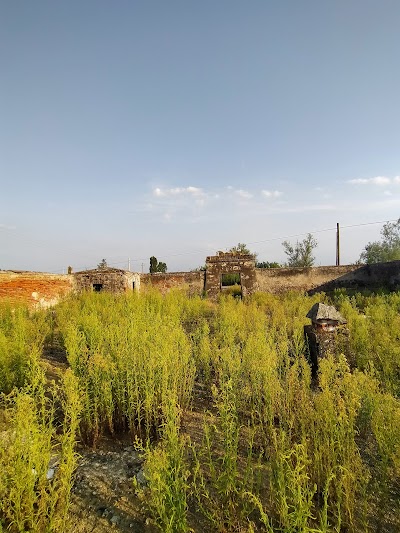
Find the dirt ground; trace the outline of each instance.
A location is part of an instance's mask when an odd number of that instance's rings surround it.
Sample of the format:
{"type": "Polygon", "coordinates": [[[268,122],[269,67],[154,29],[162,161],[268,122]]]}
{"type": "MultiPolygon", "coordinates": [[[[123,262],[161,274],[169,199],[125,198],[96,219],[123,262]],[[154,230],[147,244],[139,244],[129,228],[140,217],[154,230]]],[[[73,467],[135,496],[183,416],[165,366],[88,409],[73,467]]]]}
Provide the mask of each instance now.
{"type": "Polygon", "coordinates": [[[103,438],[98,444],[95,450],[84,448],[78,449],[80,457],[74,479],[74,484],[71,497],[70,518],[70,531],[80,533],[117,531],[121,532],[151,532],[156,530],[146,523],[146,518],[141,512],[142,503],[135,494],[134,479],[140,484],[144,482],[142,466],[142,460],[139,454],[127,440],[111,439],[103,438]]]}

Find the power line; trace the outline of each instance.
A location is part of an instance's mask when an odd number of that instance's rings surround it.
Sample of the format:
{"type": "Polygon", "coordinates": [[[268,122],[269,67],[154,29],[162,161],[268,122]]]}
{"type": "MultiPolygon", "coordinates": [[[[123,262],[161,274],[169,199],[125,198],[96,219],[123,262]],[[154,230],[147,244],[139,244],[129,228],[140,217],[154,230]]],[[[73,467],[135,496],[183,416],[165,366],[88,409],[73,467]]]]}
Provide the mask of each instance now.
{"type": "MultiPolygon", "coordinates": [[[[311,231],[279,237],[275,237],[258,241],[254,241],[246,243],[248,245],[252,245],[263,244],[276,241],[280,241],[305,236],[303,235],[322,233],[332,231],[336,231],[336,226],[334,227],[311,231]]],[[[207,253],[216,249],[214,248],[209,247],[209,248],[176,253],[166,254],[168,255],[163,254],[162,257],[166,259],[176,257],[180,257],[189,255],[193,255],[201,253],[207,253]]],[[[393,220],[388,220],[364,223],[354,224],[341,226],[341,229],[360,227],[365,226],[383,224],[393,222],[397,222],[398,219],[391,219],[393,220]]],[[[128,259],[123,261],[107,263],[110,266],[114,266],[128,264],[128,259]]],[[[136,258],[129,260],[133,263],[147,261],[148,257],[136,258]]],[[[64,271],[65,267],[55,270],[49,273],[58,273],[64,271]]],[[[79,270],[89,270],[97,267],[95,266],[76,269],[79,270]]],[[[217,248],[221,249],[225,249],[228,247],[224,246],[217,248]]],[[[36,241],[38,243],[44,243],[44,241],[36,241]]],[[[23,237],[25,241],[27,239],[23,237]]],[[[35,243],[35,241],[31,241],[31,242],[35,243]]],[[[1,229],[7,229],[5,228],[0,228],[1,229]]]]}
{"type": "MultiPolygon", "coordinates": [[[[294,234],[283,237],[277,237],[263,240],[259,241],[254,241],[245,243],[249,245],[262,244],[275,241],[282,240],[304,236],[304,235],[320,233],[331,231],[336,231],[336,225],[335,227],[318,230],[310,231],[297,234],[294,234]]],[[[211,250],[211,246],[210,248],[188,252],[185,252],[165,255],[164,253],[162,256],[164,258],[176,257],[186,255],[194,255],[192,254],[207,252],[211,250]]],[[[341,226],[341,229],[364,226],[369,225],[374,225],[386,223],[391,222],[397,222],[397,218],[392,220],[381,221],[375,222],[365,223],[349,225],[345,226],[341,226]]],[[[149,258],[141,258],[139,259],[132,259],[130,260],[136,262],[143,261],[149,258]]],[[[224,249],[228,247],[224,246],[222,247],[217,247],[220,249],[224,249]]]]}

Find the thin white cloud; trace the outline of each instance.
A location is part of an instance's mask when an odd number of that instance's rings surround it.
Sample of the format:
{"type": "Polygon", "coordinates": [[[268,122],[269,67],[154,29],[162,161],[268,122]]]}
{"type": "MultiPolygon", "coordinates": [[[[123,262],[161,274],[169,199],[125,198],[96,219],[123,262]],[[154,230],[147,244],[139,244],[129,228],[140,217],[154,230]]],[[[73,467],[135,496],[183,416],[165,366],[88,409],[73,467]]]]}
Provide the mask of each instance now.
{"type": "Polygon", "coordinates": [[[384,176],[375,176],[377,177],[367,178],[360,178],[348,180],[348,183],[359,185],[364,185],[371,184],[380,186],[392,184],[390,183],[400,183],[399,175],[392,179],[388,177],[384,176]]]}
{"type": "Polygon", "coordinates": [[[165,195],[163,191],[159,188],[155,188],[153,191],[154,196],[159,197],[163,196],[165,195]]]}
{"type": "Polygon", "coordinates": [[[197,187],[189,186],[187,187],[178,187],[166,189],[162,189],[158,187],[153,190],[153,195],[157,197],[173,197],[186,195],[194,197],[200,197],[205,196],[203,189],[197,187]]]}
{"type": "Polygon", "coordinates": [[[281,196],[282,196],[283,193],[280,191],[276,190],[272,191],[268,190],[262,190],[262,195],[268,198],[277,198],[281,196]]]}
{"type": "Polygon", "coordinates": [[[241,189],[237,189],[236,191],[235,189],[235,194],[244,199],[251,199],[253,196],[253,194],[248,191],[241,189]]]}

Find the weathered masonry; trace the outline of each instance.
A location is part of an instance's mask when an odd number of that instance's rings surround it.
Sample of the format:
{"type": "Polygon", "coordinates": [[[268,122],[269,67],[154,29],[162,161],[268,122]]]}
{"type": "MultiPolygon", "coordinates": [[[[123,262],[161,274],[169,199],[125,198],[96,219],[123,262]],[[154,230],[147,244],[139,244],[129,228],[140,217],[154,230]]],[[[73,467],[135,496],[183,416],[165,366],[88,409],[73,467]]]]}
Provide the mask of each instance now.
{"type": "Polygon", "coordinates": [[[120,293],[134,290],[139,292],[140,288],[140,274],[114,268],[104,268],[102,269],[96,269],[78,272],[74,274],[77,291],[90,291],[99,292],[104,291],[116,293],[120,293]]]}
{"type": "Polygon", "coordinates": [[[239,254],[218,252],[216,256],[207,256],[206,261],[205,288],[206,296],[212,299],[217,298],[221,291],[223,286],[223,279],[225,274],[238,274],[242,292],[242,297],[249,295],[256,291],[257,287],[256,281],[255,258],[252,254],[239,254]]]}
{"type": "Polygon", "coordinates": [[[84,271],[66,275],[19,271],[0,271],[0,301],[4,299],[14,304],[25,303],[34,308],[52,306],[69,293],[77,291],[105,291],[115,292],[140,291],[150,287],[156,288],[164,294],[175,288],[182,289],[190,295],[203,295],[205,290],[206,294],[214,300],[224,288],[222,276],[236,274],[240,281],[243,297],[256,291],[278,294],[291,290],[313,293],[331,291],[338,288],[357,290],[366,288],[371,290],[386,289],[400,291],[400,261],[395,261],[369,265],[326,266],[305,268],[292,268],[258,269],[254,268],[254,257],[243,255],[225,254],[221,253],[207,258],[207,271],[146,274],[135,273],[123,270],[110,268],[84,271]]]}

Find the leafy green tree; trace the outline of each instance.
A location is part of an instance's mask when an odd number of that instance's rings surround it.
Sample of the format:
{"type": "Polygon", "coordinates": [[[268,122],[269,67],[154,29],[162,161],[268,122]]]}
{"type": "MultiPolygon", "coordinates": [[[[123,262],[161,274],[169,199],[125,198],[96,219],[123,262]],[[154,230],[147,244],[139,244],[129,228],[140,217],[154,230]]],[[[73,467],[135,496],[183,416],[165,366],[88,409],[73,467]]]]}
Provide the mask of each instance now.
{"type": "Polygon", "coordinates": [[[167,267],[166,263],[162,262],[158,262],[157,258],[155,256],[151,256],[150,259],[150,270],[149,268],[150,273],[155,273],[159,272],[166,273],[167,271],[167,267]]]}
{"type": "Polygon", "coordinates": [[[284,248],[286,254],[288,258],[287,266],[294,267],[310,267],[314,265],[315,259],[313,254],[313,250],[318,246],[317,240],[309,233],[304,240],[295,242],[297,243],[293,246],[289,241],[284,241],[282,244],[284,248]]]}
{"type": "Polygon", "coordinates": [[[157,271],[162,273],[166,273],[167,271],[167,266],[165,262],[160,262],[159,261],[157,269],[158,267],[158,270],[157,271]]]}
{"type": "Polygon", "coordinates": [[[251,252],[248,248],[246,244],[242,243],[238,243],[236,246],[232,247],[229,251],[230,253],[243,254],[251,254],[251,252]]]}
{"type": "Polygon", "coordinates": [[[265,269],[276,268],[280,268],[282,265],[277,262],[272,262],[264,261],[262,262],[256,262],[256,268],[265,269]]]}
{"type": "Polygon", "coordinates": [[[157,258],[155,256],[151,256],[150,259],[150,266],[149,271],[150,273],[154,273],[157,272],[157,268],[158,264],[157,258]]]}
{"type": "Polygon", "coordinates": [[[380,233],[382,237],[380,241],[369,242],[365,247],[362,253],[361,253],[359,261],[362,263],[369,264],[396,260],[400,260],[400,217],[395,223],[387,222],[383,227],[380,233]]]}
{"type": "Polygon", "coordinates": [[[106,269],[108,266],[106,259],[103,258],[97,266],[98,269],[106,269]]]}

